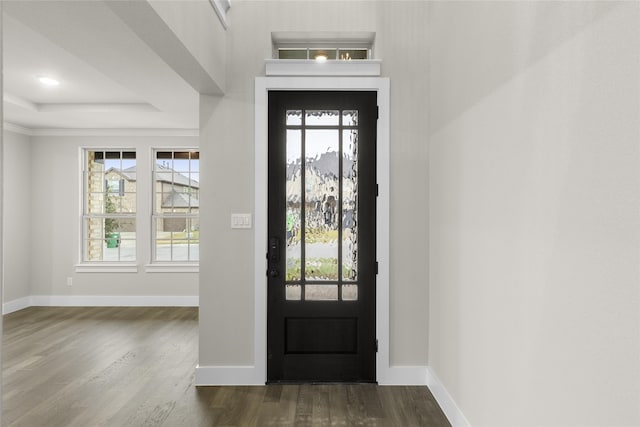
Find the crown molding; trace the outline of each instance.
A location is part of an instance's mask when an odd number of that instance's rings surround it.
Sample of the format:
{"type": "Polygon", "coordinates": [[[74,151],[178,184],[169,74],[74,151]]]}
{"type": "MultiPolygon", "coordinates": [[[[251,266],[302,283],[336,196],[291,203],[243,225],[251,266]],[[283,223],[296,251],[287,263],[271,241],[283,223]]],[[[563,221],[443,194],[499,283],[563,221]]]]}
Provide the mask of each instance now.
{"type": "Polygon", "coordinates": [[[26,128],[21,126],[6,122],[4,122],[3,125],[3,130],[25,135],[29,136],[33,136],[33,130],[29,128],[26,128]]]}
{"type": "Polygon", "coordinates": [[[188,136],[195,137],[199,136],[199,129],[168,129],[158,128],[154,129],[134,128],[115,128],[111,129],[89,128],[27,128],[10,123],[4,122],[4,130],[31,136],[93,136],[142,137],[151,136],[166,137],[170,136],[177,137],[183,137],[188,136]]]}
{"type": "Polygon", "coordinates": [[[70,112],[93,113],[111,113],[144,112],[159,112],[159,109],[148,103],[38,103],[35,104],[37,112],[70,112]]]}

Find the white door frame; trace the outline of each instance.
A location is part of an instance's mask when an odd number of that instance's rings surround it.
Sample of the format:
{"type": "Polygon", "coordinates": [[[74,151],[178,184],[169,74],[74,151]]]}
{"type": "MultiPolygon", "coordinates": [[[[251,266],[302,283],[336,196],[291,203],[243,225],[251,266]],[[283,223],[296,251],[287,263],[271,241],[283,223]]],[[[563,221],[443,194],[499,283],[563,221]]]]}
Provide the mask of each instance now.
{"type": "Polygon", "coordinates": [[[268,133],[268,91],[273,90],[321,90],[376,91],[379,110],[379,117],[377,125],[377,181],[379,189],[379,195],[377,199],[376,249],[378,265],[376,307],[376,331],[378,346],[376,376],[379,384],[405,383],[403,374],[394,370],[389,364],[389,184],[390,124],[390,83],[388,78],[376,77],[319,77],[256,77],[255,83],[255,155],[254,256],[255,263],[254,276],[255,289],[254,294],[254,365],[248,383],[261,384],[266,383],[267,339],[267,279],[266,275],[267,229],[267,184],[268,178],[267,155],[268,133]]]}

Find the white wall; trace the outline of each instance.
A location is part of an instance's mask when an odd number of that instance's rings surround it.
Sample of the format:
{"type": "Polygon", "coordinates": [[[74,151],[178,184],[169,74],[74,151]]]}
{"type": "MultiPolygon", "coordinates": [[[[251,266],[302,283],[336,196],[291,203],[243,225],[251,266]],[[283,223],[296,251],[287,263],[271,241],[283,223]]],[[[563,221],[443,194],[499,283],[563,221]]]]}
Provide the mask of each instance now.
{"type": "Polygon", "coordinates": [[[209,0],[200,0],[187,2],[159,0],[150,0],[149,3],[191,53],[219,86],[224,92],[226,77],[226,37],[225,30],[209,0]]]}
{"type": "MultiPolygon", "coordinates": [[[[390,364],[424,366],[427,362],[427,341],[422,333],[428,328],[428,261],[425,255],[428,250],[428,196],[425,183],[428,179],[427,110],[428,93],[426,76],[428,65],[427,13],[427,4],[421,1],[383,2],[377,4],[375,53],[382,61],[382,74],[391,79],[391,99],[390,218],[390,342],[390,364]]],[[[364,7],[370,8],[371,4],[365,3],[364,7]]]]}
{"type": "Polygon", "coordinates": [[[220,95],[224,93],[226,68],[225,57],[226,38],[225,29],[211,2],[207,0],[175,1],[159,0],[130,2],[108,2],[104,3],[171,68],[199,93],[211,95],[220,95]]]}
{"type": "MultiPolygon", "coordinates": [[[[4,164],[4,132],[0,132],[0,151],[1,155],[0,162],[0,241],[4,242],[4,196],[4,164]]],[[[3,246],[0,246],[0,291],[0,307],[2,307],[4,302],[4,255],[3,246]]],[[[0,69],[3,68],[2,38],[3,30],[2,20],[0,20],[0,69]]],[[[0,123],[4,123],[4,116],[3,105],[0,105],[0,123]]],[[[0,73],[0,92],[4,92],[3,85],[3,75],[0,73]]],[[[2,365],[2,343],[0,339],[0,365],[2,365]]],[[[2,325],[2,315],[0,315],[0,330],[3,330],[2,325]]],[[[2,382],[0,379],[0,395],[2,395],[2,382]]],[[[0,415],[2,412],[2,404],[0,401],[0,415]]],[[[0,3],[0,13],[2,13],[2,6],[0,3]]]]}
{"type": "Polygon", "coordinates": [[[254,77],[264,75],[264,59],[271,57],[271,31],[376,31],[376,58],[383,59],[383,75],[391,78],[391,237],[390,292],[391,364],[426,366],[427,360],[427,235],[427,196],[425,191],[427,178],[426,111],[426,20],[427,2],[330,2],[248,1],[234,3],[228,13],[227,88],[224,98],[203,97],[206,112],[201,120],[202,179],[206,187],[201,194],[201,211],[202,260],[200,274],[200,366],[253,365],[253,235],[251,230],[231,230],[229,217],[232,212],[252,212],[254,196],[253,155],[254,77]]]}
{"type": "Polygon", "coordinates": [[[85,296],[198,296],[198,273],[146,273],[144,267],[150,261],[150,243],[151,223],[149,218],[151,207],[151,147],[189,147],[198,146],[198,137],[161,137],[33,136],[32,141],[32,161],[20,165],[28,169],[24,173],[31,175],[31,239],[29,259],[31,270],[31,295],[85,296]],[[75,268],[80,258],[80,172],[82,147],[108,148],[135,148],[137,153],[138,186],[138,273],[76,273],[75,268]],[[72,277],[72,287],[67,286],[67,277],[72,277]]]}
{"type": "Polygon", "coordinates": [[[430,12],[430,196],[430,293],[429,364],[473,426],[589,426],[640,425],[640,175],[640,4],[636,2],[432,2],[430,12]]]}
{"type": "Polygon", "coordinates": [[[3,198],[3,239],[4,285],[3,294],[5,303],[30,296],[30,274],[32,266],[30,255],[31,232],[32,224],[30,219],[31,205],[31,145],[29,136],[8,131],[4,131],[3,172],[4,191],[3,198]]]}

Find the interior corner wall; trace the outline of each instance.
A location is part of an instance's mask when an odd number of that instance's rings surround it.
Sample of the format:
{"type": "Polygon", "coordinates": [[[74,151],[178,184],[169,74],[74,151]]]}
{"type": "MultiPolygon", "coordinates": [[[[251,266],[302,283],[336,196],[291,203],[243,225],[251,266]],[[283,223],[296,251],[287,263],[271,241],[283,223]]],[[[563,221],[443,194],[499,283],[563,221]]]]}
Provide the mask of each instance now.
{"type": "MultiPolygon", "coordinates": [[[[425,332],[428,327],[428,273],[429,269],[428,250],[428,146],[427,142],[428,124],[428,53],[427,20],[427,2],[417,1],[392,2],[387,1],[377,3],[375,56],[382,60],[382,75],[390,78],[391,118],[390,152],[390,328],[390,366],[427,366],[428,341],[425,332]]],[[[372,7],[365,2],[365,7],[372,7]]]]}
{"type": "Polygon", "coordinates": [[[430,292],[429,365],[472,426],[584,426],[640,425],[640,184],[640,26],[640,3],[630,2],[429,2],[430,50],[430,292]]]}
{"type": "Polygon", "coordinates": [[[197,147],[199,143],[198,136],[32,136],[31,141],[31,156],[29,160],[15,163],[22,168],[21,175],[31,175],[31,214],[29,218],[31,234],[28,257],[28,264],[31,271],[30,290],[32,296],[77,297],[176,297],[187,296],[194,297],[198,295],[198,273],[172,273],[162,274],[145,272],[144,265],[149,263],[151,250],[150,236],[151,230],[151,148],[172,147],[197,147]],[[81,203],[80,197],[81,151],[83,147],[101,149],[135,148],[137,154],[138,186],[138,221],[137,226],[138,248],[138,273],[87,273],[74,271],[80,257],[81,203]],[[72,278],[72,286],[67,285],[67,277],[72,278]],[[141,222],[140,215],[146,211],[145,219],[141,222]]]}
{"type": "Polygon", "coordinates": [[[3,273],[4,286],[3,290],[4,302],[7,303],[30,296],[30,285],[31,255],[30,244],[32,223],[30,219],[31,205],[31,142],[29,136],[4,130],[3,134],[4,138],[4,146],[2,155],[3,163],[3,180],[4,184],[3,199],[3,260],[4,264],[3,273]]]}
{"type": "Polygon", "coordinates": [[[225,53],[226,43],[225,30],[212,5],[209,1],[201,1],[188,3],[177,1],[149,0],[150,5],[167,24],[181,41],[185,47],[198,61],[220,87],[224,91],[226,79],[226,72],[225,53]]]}
{"type": "Polygon", "coordinates": [[[391,195],[390,229],[391,233],[390,286],[390,363],[396,366],[427,366],[427,360],[427,262],[427,176],[426,111],[427,107],[426,2],[330,2],[245,1],[234,3],[227,13],[227,86],[223,98],[203,97],[207,112],[201,122],[202,179],[206,185],[201,198],[201,233],[202,256],[200,271],[200,366],[249,366],[254,365],[253,230],[230,230],[230,213],[254,212],[254,128],[254,78],[264,75],[264,60],[272,56],[271,31],[343,32],[376,31],[375,58],[382,60],[382,74],[391,80],[391,142],[390,175],[391,195]]]}

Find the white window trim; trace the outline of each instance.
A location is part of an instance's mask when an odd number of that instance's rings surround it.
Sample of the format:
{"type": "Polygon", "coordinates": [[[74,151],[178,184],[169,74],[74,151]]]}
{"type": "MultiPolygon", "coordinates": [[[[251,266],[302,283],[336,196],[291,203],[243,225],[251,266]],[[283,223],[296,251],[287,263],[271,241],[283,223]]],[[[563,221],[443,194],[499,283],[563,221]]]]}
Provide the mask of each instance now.
{"type": "Polygon", "coordinates": [[[129,263],[114,263],[110,262],[98,263],[92,263],[84,262],[86,263],[75,264],[75,272],[78,273],[138,273],[138,265],[129,263]]]}
{"type": "Polygon", "coordinates": [[[100,146],[85,146],[79,147],[79,154],[78,158],[79,166],[79,211],[78,222],[79,226],[78,257],[78,262],[74,267],[74,271],[78,273],[134,273],[138,272],[138,226],[139,204],[138,191],[136,191],[136,211],[135,215],[136,223],[136,261],[84,261],[85,247],[84,222],[85,184],[84,177],[86,156],[88,151],[130,151],[136,153],[136,165],[138,161],[138,151],[135,147],[127,146],[100,146]]]}
{"type": "Polygon", "coordinates": [[[199,273],[199,264],[195,263],[188,263],[190,264],[182,263],[161,263],[157,262],[157,263],[148,264],[144,266],[144,271],[147,273],[199,273]]]}

